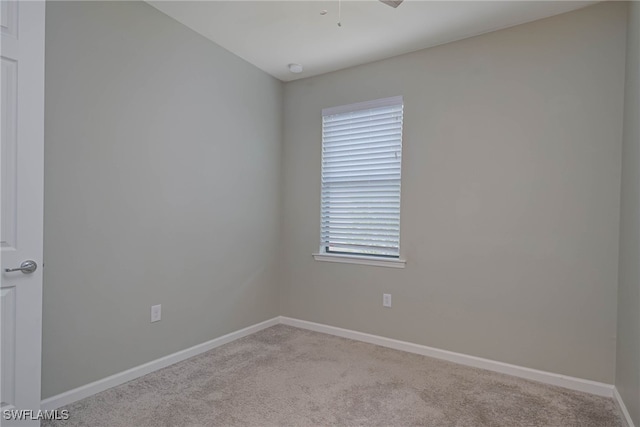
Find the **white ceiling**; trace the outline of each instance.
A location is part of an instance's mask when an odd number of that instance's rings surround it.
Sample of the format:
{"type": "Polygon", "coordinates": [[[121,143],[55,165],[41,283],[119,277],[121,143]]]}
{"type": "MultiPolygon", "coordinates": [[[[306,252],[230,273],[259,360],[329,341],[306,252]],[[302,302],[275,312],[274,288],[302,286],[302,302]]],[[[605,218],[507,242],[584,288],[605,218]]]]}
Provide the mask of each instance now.
{"type": "Polygon", "coordinates": [[[338,24],[338,0],[304,1],[300,0],[278,1],[185,1],[147,1],[153,6],[235,54],[282,81],[290,81],[370,62],[563,13],[595,3],[595,1],[440,1],[406,0],[396,10],[375,0],[341,1],[341,28],[338,24]],[[289,73],[288,63],[303,64],[304,70],[301,74],[289,73]],[[324,17],[319,13],[323,10],[328,10],[324,17]]]}

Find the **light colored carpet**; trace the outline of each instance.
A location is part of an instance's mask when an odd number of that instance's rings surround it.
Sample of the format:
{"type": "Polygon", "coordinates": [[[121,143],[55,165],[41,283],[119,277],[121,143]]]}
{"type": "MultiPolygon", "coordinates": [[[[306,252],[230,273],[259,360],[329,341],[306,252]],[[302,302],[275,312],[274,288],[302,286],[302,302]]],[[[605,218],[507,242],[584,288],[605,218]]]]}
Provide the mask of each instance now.
{"type": "Polygon", "coordinates": [[[278,325],[67,406],[70,413],[69,421],[43,422],[42,426],[109,426],[287,426],[331,425],[438,426],[493,426],[624,427],[612,400],[390,349],[282,325],[278,325]]]}

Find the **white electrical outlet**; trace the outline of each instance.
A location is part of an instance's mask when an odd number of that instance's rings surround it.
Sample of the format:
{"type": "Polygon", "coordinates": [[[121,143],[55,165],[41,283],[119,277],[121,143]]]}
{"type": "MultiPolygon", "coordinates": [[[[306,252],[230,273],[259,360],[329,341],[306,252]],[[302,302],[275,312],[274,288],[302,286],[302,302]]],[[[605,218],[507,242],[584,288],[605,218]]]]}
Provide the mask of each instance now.
{"type": "Polygon", "coordinates": [[[386,307],[391,307],[392,305],[392,303],[391,294],[383,294],[383,306],[386,307]]]}
{"type": "Polygon", "coordinates": [[[161,305],[159,304],[151,307],[151,322],[156,322],[161,320],[161,305]]]}

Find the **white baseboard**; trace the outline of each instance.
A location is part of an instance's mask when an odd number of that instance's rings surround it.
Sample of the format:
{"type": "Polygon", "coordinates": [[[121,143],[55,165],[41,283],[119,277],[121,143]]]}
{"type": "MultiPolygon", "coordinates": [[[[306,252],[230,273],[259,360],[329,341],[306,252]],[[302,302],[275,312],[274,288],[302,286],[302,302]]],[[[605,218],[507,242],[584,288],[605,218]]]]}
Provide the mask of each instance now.
{"type": "Polygon", "coordinates": [[[592,394],[615,398],[630,427],[635,427],[619,395],[613,385],[547,372],[435,348],[346,329],[287,317],[279,316],[161,358],[43,400],[40,408],[44,410],[53,410],[163,368],[272,326],[279,324],[283,324],[364,342],[453,362],[463,365],[475,367],[592,394]]]}
{"type": "Polygon", "coordinates": [[[627,424],[627,427],[635,427],[630,415],[622,398],[617,389],[615,386],[613,391],[614,397],[614,401],[615,401],[627,424]]]}
{"type": "Polygon", "coordinates": [[[41,410],[53,410],[100,392],[163,368],[205,352],[238,339],[275,325],[279,324],[279,316],[228,334],[189,348],[166,356],[133,368],[51,397],[43,400],[41,403],[41,410]]]}
{"type": "Polygon", "coordinates": [[[439,349],[412,343],[326,325],[307,321],[280,316],[280,323],[292,326],[342,337],[390,348],[440,359],[464,365],[488,370],[569,389],[612,398],[615,389],[613,385],[533,369],[482,358],[439,349]]]}

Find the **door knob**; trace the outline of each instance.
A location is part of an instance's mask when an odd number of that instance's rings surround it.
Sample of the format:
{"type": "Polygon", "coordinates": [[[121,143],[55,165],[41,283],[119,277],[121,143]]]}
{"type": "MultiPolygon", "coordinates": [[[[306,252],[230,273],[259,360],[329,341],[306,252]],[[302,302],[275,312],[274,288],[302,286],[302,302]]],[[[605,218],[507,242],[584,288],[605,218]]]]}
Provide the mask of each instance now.
{"type": "Polygon", "coordinates": [[[5,272],[13,272],[20,271],[24,274],[30,274],[36,271],[37,267],[37,263],[35,261],[31,260],[27,260],[27,261],[22,262],[19,268],[8,269],[10,268],[5,269],[5,272]]]}

